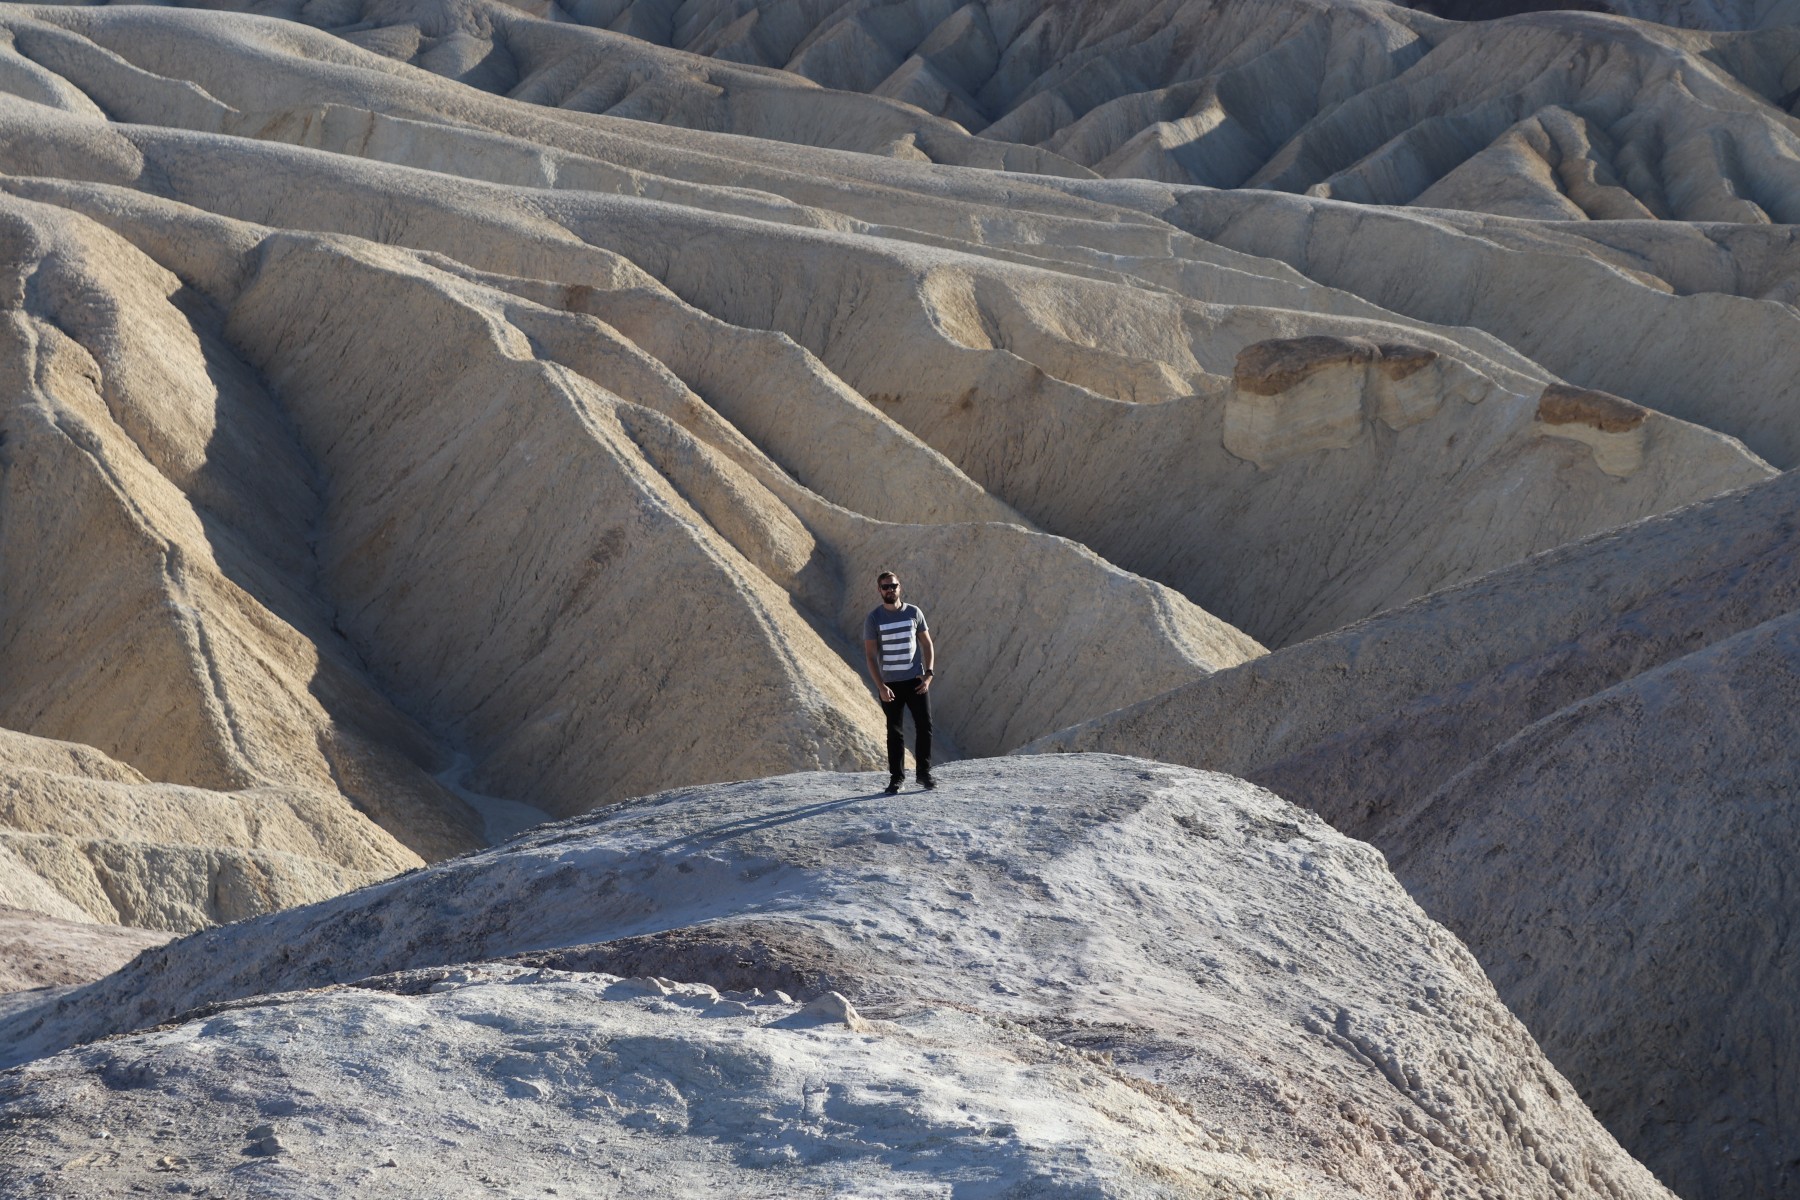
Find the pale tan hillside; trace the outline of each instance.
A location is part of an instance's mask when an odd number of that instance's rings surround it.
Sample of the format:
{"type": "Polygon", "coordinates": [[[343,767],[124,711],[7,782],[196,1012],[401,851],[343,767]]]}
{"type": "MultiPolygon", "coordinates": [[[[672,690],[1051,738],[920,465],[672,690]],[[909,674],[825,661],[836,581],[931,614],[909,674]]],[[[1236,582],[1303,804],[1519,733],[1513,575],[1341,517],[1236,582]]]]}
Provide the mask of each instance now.
{"type": "Polygon", "coordinates": [[[1675,3],[1536,5],[1489,5],[1502,20],[1445,21],[1446,6],[1405,7],[1368,0],[1123,0],[939,0],[758,4],[750,0],[590,0],[546,10],[505,0],[358,0],[322,6],[290,0],[247,0],[244,9],[318,26],[379,53],[481,89],[561,108],[938,162],[1221,187],[1265,187],[1376,204],[1424,204],[1539,218],[1793,221],[1797,126],[1789,64],[1798,43],[1792,5],[1675,3]]]}
{"type": "MultiPolygon", "coordinates": [[[[1139,240],[1162,244],[1164,282],[989,250],[968,240],[990,216],[995,183],[840,157],[817,164],[845,174],[836,199],[765,166],[767,146],[714,138],[711,152],[749,158],[727,163],[643,139],[634,123],[546,116],[395,69],[336,40],[286,26],[280,53],[262,35],[235,43],[216,18],[203,32],[183,13],[46,9],[46,19],[79,26],[155,71],[190,71],[220,107],[192,120],[203,128],[245,129],[383,160],[389,165],[134,127],[104,151],[101,131],[72,118],[34,121],[38,151],[70,164],[49,173],[82,174],[94,154],[141,156],[143,170],[101,173],[226,216],[405,243],[488,271],[584,288],[628,258],[693,306],[736,327],[782,331],[852,390],[951,458],[969,477],[1047,531],[1076,538],[1119,565],[1163,582],[1265,642],[1291,641],[1580,534],[1761,477],[1764,469],[1729,443],[1654,416],[1613,472],[1534,418],[1546,373],[1492,340],[1464,331],[1395,323],[1364,303],[1270,283],[1253,261],[1220,256],[1153,223],[1139,240]],[[1237,353],[1255,342],[1304,334],[1348,335],[1415,345],[1444,357],[1404,416],[1363,395],[1355,372],[1328,389],[1323,439],[1226,441],[1237,353]],[[794,206],[740,190],[751,181],[838,207],[794,206]],[[455,121],[509,132],[493,138],[419,119],[434,105],[455,121]],[[213,41],[220,53],[197,59],[176,53],[184,36],[213,41]],[[480,176],[449,194],[427,167],[480,176]],[[522,152],[517,134],[529,127],[560,153],[522,152]],[[319,59],[355,61],[362,74],[313,70],[319,59]],[[684,177],[675,188],[641,173],[654,164],[684,177]],[[1514,497],[1522,482],[1542,506],[1519,510],[1514,497]],[[351,116],[371,103],[407,119],[351,116]],[[260,104],[292,116],[240,116],[260,104]],[[604,166],[624,156],[632,173],[604,166]]],[[[1041,228],[1016,206],[1004,218],[1009,242],[1066,235],[1083,258],[1135,231],[1093,229],[1118,209],[1049,194],[1041,228]]],[[[122,87],[123,67],[68,51],[66,71],[96,91],[122,87]]],[[[146,100],[128,113],[140,122],[189,122],[179,109],[146,100]]],[[[34,28],[20,45],[50,40],[34,28]]]]}
{"type": "Polygon", "coordinates": [[[64,209],[14,202],[6,205],[4,234],[13,292],[0,368],[11,381],[0,510],[0,550],[9,565],[0,589],[0,721],[35,738],[5,735],[8,889],[49,890],[94,920],[176,930],[266,911],[480,844],[478,819],[428,774],[444,752],[366,682],[353,652],[328,638],[330,611],[312,591],[306,539],[318,502],[310,465],[287,449],[284,421],[257,380],[227,350],[208,302],[115,234],[64,209]],[[49,750],[39,737],[84,744],[49,750]]]}
{"type": "Polygon", "coordinates": [[[1405,6],[1452,20],[1465,21],[1491,20],[1530,12],[1565,10],[1611,14],[1685,28],[1716,30],[1738,30],[1770,28],[1800,24],[1800,9],[1790,0],[1405,0],[1405,6]]]}
{"type": "MultiPolygon", "coordinates": [[[[155,782],[247,795],[304,793],[356,843],[377,826],[426,859],[476,844],[486,820],[442,783],[462,756],[474,790],[563,815],[671,783],[877,763],[882,748],[856,645],[875,567],[901,564],[947,648],[939,723],[950,752],[992,754],[1162,691],[1572,538],[1767,476],[1763,462],[1709,430],[1597,395],[1570,406],[1545,368],[1481,330],[1408,317],[1171,226],[1140,185],[1056,183],[645,124],[498,98],[300,25],[223,13],[47,7],[5,10],[4,186],[18,283],[14,368],[27,399],[8,425],[17,458],[3,532],[33,566],[7,576],[5,721],[22,733],[87,743],[155,782]]],[[[70,856],[38,847],[39,877],[98,920],[144,906],[100,906],[70,856]]],[[[339,856],[334,869],[381,874],[410,858],[339,856]]],[[[180,928],[241,910],[179,902],[180,928]]],[[[57,836],[107,840],[77,823],[57,836]]]]}
{"type": "MultiPolygon", "coordinates": [[[[1000,611],[1002,580],[977,566],[994,538],[1044,546],[1031,560],[1038,607],[1062,592],[1091,609],[1091,592],[1079,573],[1119,574],[1073,546],[1022,528],[968,534],[940,549],[935,533],[885,538],[799,486],[656,361],[591,316],[554,311],[435,268],[411,253],[215,226],[206,256],[260,237],[233,271],[241,289],[223,313],[223,333],[284,399],[289,445],[327,481],[311,565],[335,606],[331,621],[376,676],[437,728],[467,733],[490,774],[550,810],[574,811],[670,777],[871,761],[873,716],[842,641],[821,642],[818,614],[858,629],[864,602],[829,564],[837,557],[770,488],[771,484],[870,564],[922,549],[983,615],[1000,611]],[[705,703],[724,680],[753,679],[753,726],[731,705],[705,703]],[[589,514],[592,525],[536,519],[553,511],[589,514]],[[673,590],[707,603],[669,607],[654,598],[673,590]],[[732,737],[693,719],[706,709],[731,725],[732,737]],[[426,336],[441,350],[423,362],[407,352],[426,336]],[[638,639],[635,650],[609,649],[622,635],[638,639]],[[632,396],[626,404],[591,375],[632,396]],[[742,657],[726,672],[720,652],[742,657]]],[[[1179,679],[1257,649],[1161,588],[1121,587],[1112,636],[1143,645],[1113,688],[1179,679]]],[[[952,704],[948,734],[978,750],[1003,749],[1068,713],[1095,714],[1126,700],[1131,692],[1091,687],[1056,706],[1036,695],[1037,717],[1008,743],[964,729],[952,704]]],[[[853,423],[876,420],[855,398],[827,390],[814,399],[853,423]]],[[[145,760],[152,777],[225,786],[266,778],[183,778],[159,759],[145,760]]],[[[965,669],[1004,690],[1004,678],[985,669],[982,647],[966,638],[965,669]]],[[[985,519],[1005,513],[965,482],[963,514],[985,519]]],[[[1029,626],[1076,649],[1085,642],[1067,620],[1029,626]]],[[[955,469],[913,442],[914,470],[954,477],[955,469]]],[[[104,729],[81,728],[89,742],[126,753],[132,744],[104,729]]],[[[961,611],[952,591],[937,612],[954,637],[961,611]]],[[[626,291],[660,290],[622,263],[626,291]]],[[[267,704],[250,706],[250,717],[270,720],[267,704]]],[[[988,652],[1005,653],[1010,625],[988,652]]]]}
{"type": "MultiPolygon", "coordinates": [[[[1418,220],[1401,239],[1383,237],[1378,244],[1344,229],[1344,222],[1313,206],[1298,211],[1320,211],[1335,235],[1295,248],[1289,212],[1276,199],[1256,192],[1222,193],[1184,192],[1177,207],[1169,190],[1089,185],[1078,186],[1105,207],[1078,206],[1100,221],[1117,220],[1117,205],[1124,204],[1208,238],[1288,260],[1321,281],[1367,296],[1381,306],[1452,326],[1474,325],[1496,335],[1554,371],[1584,385],[1599,387],[1745,439],[1757,452],[1783,466],[1800,460],[1788,410],[1793,409],[1792,380],[1799,376],[1786,350],[1800,341],[1782,333],[1792,314],[1698,298],[1676,306],[1609,285],[1603,277],[1621,272],[1655,290],[1669,269],[1670,253],[1640,249],[1648,239],[1673,248],[1681,261],[1712,276],[1695,290],[1731,292],[1755,299],[1783,300],[1781,274],[1770,280],[1765,266],[1786,235],[1754,241],[1742,237],[1760,226],[1718,229],[1700,240],[1683,223],[1663,221],[1661,233],[1629,232],[1631,226],[1585,220],[1584,214],[1567,208],[1529,208],[1533,216],[1579,217],[1610,245],[1595,247],[1541,222],[1515,228],[1491,225],[1472,230],[1480,241],[1494,240],[1513,250],[1551,236],[1543,255],[1529,254],[1515,267],[1503,263],[1505,286],[1489,285],[1469,269],[1486,270],[1489,262],[1464,265],[1471,256],[1491,261],[1494,256],[1466,245],[1456,247],[1458,270],[1430,269],[1444,248],[1437,233],[1445,218],[1418,220]],[[1767,327],[1760,335],[1771,351],[1759,356],[1719,355],[1720,338],[1733,339],[1745,321],[1767,327]],[[1253,206],[1257,218],[1247,222],[1231,217],[1228,228],[1214,215],[1214,196],[1253,206]],[[1343,263],[1334,263],[1320,252],[1338,247],[1349,251],[1343,263]],[[1620,236],[1629,236],[1633,245],[1619,250],[1610,247],[1620,236]],[[1378,282],[1383,275],[1399,276],[1398,286],[1378,282]],[[1204,205],[1208,216],[1192,211],[1204,205]]],[[[895,164],[884,168],[878,160],[832,158],[829,169],[818,156],[757,142],[717,143],[664,124],[655,160],[643,159],[636,138],[605,139],[605,159],[652,168],[657,196],[666,196],[670,174],[750,186],[806,204],[881,223],[888,236],[917,237],[916,231],[943,234],[1041,257],[1076,260],[1083,269],[1131,270],[1161,284],[1170,282],[1169,250],[1144,228],[1065,227],[1054,230],[1025,227],[1009,212],[990,213],[913,194],[907,195],[885,186],[872,191],[829,186],[824,180],[846,172],[868,180],[899,181],[916,175],[895,164]],[[674,151],[675,144],[705,148],[710,169],[674,151]],[[719,175],[715,156],[723,154],[738,162],[728,176],[719,175]],[[752,171],[741,164],[749,156],[760,165],[752,171]],[[1154,260],[1146,265],[1134,261],[1148,253],[1154,260]]],[[[597,184],[594,168],[540,151],[511,152],[485,139],[447,138],[430,137],[432,164],[454,154],[462,169],[489,178],[496,159],[512,164],[503,173],[508,180],[543,183],[561,180],[564,187],[640,187],[647,182],[602,171],[597,184]]],[[[1491,56],[1501,70],[1516,40],[1555,35],[1575,63],[1586,63],[1589,43],[1609,48],[1608,54],[1634,54],[1689,35],[1639,30],[1622,40],[1615,23],[1555,25],[1568,14],[1548,14],[1548,33],[1530,25],[1515,31],[1471,27],[1467,35],[1492,41],[1491,56]]],[[[272,123],[258,117],[251,132],[356,148],[358,153],[386,156],[397,141],[416,142],[425,132],[415,127],[376,121],[363,128],[353,112],[332,108],[317,120],[299,115],[272,123]]],[[[545,23],[497,2],[487,7],[434,3],[380,9],[350,29],[353,37],[371,21],[395,29],[479,27],[493,33],[521,24],[538,30],[545,23]]],[[[1792,90],[1781,65],[1791,57],[1779,44],[1722,42],[1696,70],[1716,72],[1725,63],[1748,82],[1719,84],[1780,97],[1792,90]]],[[[206,85],[223,93],[231,91],[217,76],[234,57],[223,52],[217,64],[200,63],[140,28],[122,49],[153,71],[206,72],[206,85]]],[[[602,49],[586,48],[589,29],[556,23],[540,30],[541,40],[574,39],[549,75],[582,74],[574,64],[608,63],[640,53],[643,43],[615,40],[602,49]]],[[[237,83],[246,116],[256,116],[268,108],[290,112],[272,78],[264,96],[260,79],[237,83]]],[[[88,83],[120,113],[138,119],[167,121],[130,90],[111,91],[92,77],[88,83]]],[[[1351,45],[1378,15],[1388,21],[1417,19],[1404,11],[1376,5],[1342,34],[1351,45]]],[[[1677,192],[1704,191],[1732,171],[1695,161],[1693,183],[1677,186],[1677,192]]],[[[1204,272],[1182,261],[1175,265],[1175,285],[1190,296],[1206,284],[1204,272]]],[[[1535,168],[1487,179],[1474,190],[1490,200],[1505,186],[1530,179],[1535,168]]],[[[1216,248],[1176,247],[1176,258],[1219,257],[1216,248]]],[[[479,106],[465,95],[453,110],[458,120],[469,120],[479,106]]],[[[324,19],[326,9],[296,13],[279,6],[268,11],[295,18],[324,19]]],[[[567,129],[539,129],[528,135],[534,140],[566,136],[567,129]]],[[[1733,195],[1751,196],[1756,190],[1740,179],[1726,187],[1733,195]]],[[[1186,16],[1201,24],[1221,16],[1197,8],[1186,16]]],[[[1618,109],[1626,101],[1616,97],[1605,102],[1631,119],[1640,106],[1618,109]]],[[[1703,108],[1696,118],[1706,130],[1713,129],[1713,109],[1703,108]]],[[[1614,118],[1592,114],[1578,119],[1610,128],[1614,118]]],[[[782,137],[783,120],[770,120],[764,135],[782,137]]],[[[1649,79],[1662,79],[1670,68],[1645,66],[1649,79]]],[[[1548,120],[1576,119],[1574,109],[1561,108],[1548,120]]],[[[477,123],[500,122],[510,129],[509,119],[490,114],[477,123]]],[[[1613,217],[1648,214],[1611,210],[1595,214],[1613,217]]],[[[855,6],[846,6],[833,19],[842,25],[855,6]]],[[[1050,203],[1046,197],[1032,207],[1047,216],[1050,203]]],[[[971,199],[973,185],[962,181],[956,189],[971,199]]],[[[1332,9],[1346,22],[1354,9],[1332,9]]],[[[1712,218],[1738,222],[1731,214],[1711,214],[1712,218]]],[[[1690,286],[1676,281],[1671,287],[1684,294],[1690,286]]],[[[329,53],[310,42],[308,54],[329,53]]],[[[585,144],[598,144],[591,126],[585,144]]],[[[1252,268],[1252,273],[1267,278],[1267,268],[1252,268]]],[[[840,95],[852,107],[858,98],[840,95]]],[[[693,68],[718,66],[710,60],[693,68]]]]}
{"type": "Polygon", "coordinates": [[[1754,451],[1783,469],[1800,463],[1800,259],[1792,226],[1657,222],[1544,222],[1440,212],[1426,213],[1297,198],[1189,190],[1139,193],[1142,207],[1211,242],[1284,261],[1310,278],[1419,319],[1480,328],[1572,382],[1603,389],[1738,438],[1754,451]]]}
{"type": "Polygon", "coordinates": [[[422,863],[420,858],[335,795],[322,788],[265,785],[230,791],[152,782],[136,771],[83,746],[0,731],[0,904],[74,920],[179,932],[316,900],[422,863]]]}
{"type": "MultiPolygon", "coordinates": [[[[1638,19],[1686,28],[1717,30],[1749,30],[1800,25],[1800,8],[1790,0],[1588,0],[1592,8],[1638,19]]],[[[1442,15],[1457,15],[1447,10],[1463,6],[1457,0],[1441,1],[1436,5],[1442,15]]],[[[1577,3],[1569,6],[1580,8],[1588,5],[1577,3]]]]}
{"type": "Polygon", "coordinates": [[[90,922],[60,920],[35,909],[0,907],[0,972],[0,993],[13,993],[12,1002],[26,1002],[31,998],[15,994],[32,989],[80,984],[121,968],[141,951],[164,943],[169,935],[131,927],[97,925],[90,922]]]}
{"type": "MultiPolygon", "coordinates": [[[[471,245],[446,221],[427,239],[462,258],[276,231],[131,193],[14,178],[13,187],[43,199],[8,202],[18,293],[15,368],[25,399],[7,423],[14,459],[4,529],[24,570],[8,573],[6,718],[23,732],[84,742],[133,767],[139,789],[188,784],[194,809],[301,804],[317,838],[349,848],[296,863],[274,829],[114,828],[88,786],[37,781],[51,798],[10,815],[19,898],[67,914],[179,929],[262,910],[218,880],[253,850],[263,908],[304,900],[420,861],[368,823],[369,816],[432,859],[477,843],[481,820],[434,778],[467,752],[479,790],[566,814],[662,784],[817,766],[870,766],[881,754],[854,643],[875,565],[919,557],[940,636],[956,644],[967,688],[942,706],[946,747],[990,753],[1260,651],[1258,645],[1171,592],[1037,530],[875,409],[791,339],[709,318],[606,249],[521,256],[504,222],[471,245]],[[832,428],[852,450],[832,449],[816,435],[832,428]]],[[[14,126],[46,135],[19,155],[62,154],[77,178],[127,145],[95,123],[24,104],[14,126]]],[[[137,79],[98,49],[28,22],[25,42],[137,79]]],[[[377,208],[293,192],[321,218],[356,225],[377,208]]],[[[229,182],[232,156],[216,145],[214,183],[229,182]]]]}

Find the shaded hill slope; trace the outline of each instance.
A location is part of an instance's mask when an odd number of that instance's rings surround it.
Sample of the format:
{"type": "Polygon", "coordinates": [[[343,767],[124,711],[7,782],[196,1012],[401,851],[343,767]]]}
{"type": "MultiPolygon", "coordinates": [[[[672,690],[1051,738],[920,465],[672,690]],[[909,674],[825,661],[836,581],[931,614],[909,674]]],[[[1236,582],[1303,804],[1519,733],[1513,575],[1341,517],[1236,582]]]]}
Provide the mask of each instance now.
{"type": "Polygon", "coordinates": [[[1782,1195],[1794,1146],[1778,1113],[1793,1102],[1786,1071],[1795,969],[1784,947],[1796,917],[1782,881],[1791,825],[1796,654],[1790,627],[1800,606],[1795,500],[1800,480],[1792,475],[1557,551],[1036,743],[1038,750],[1107,749],[1234,771],[1273,788],[1382,848],[1419,900],[1469,940],[1508,999],[1619,1137],[1685,1196],[1782,1195]]]}

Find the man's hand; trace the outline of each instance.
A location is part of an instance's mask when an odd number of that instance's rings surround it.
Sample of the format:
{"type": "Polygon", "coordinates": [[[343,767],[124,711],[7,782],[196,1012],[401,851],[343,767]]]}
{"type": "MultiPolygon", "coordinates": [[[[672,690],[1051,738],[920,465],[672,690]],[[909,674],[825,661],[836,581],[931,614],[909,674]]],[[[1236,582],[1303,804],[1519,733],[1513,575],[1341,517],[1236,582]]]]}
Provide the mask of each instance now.
{"type": "Polygon", "coordinates": [[[878,695],[881,701],[885,703],[892,703],[895,699],[895,695],[892,689],[884,682],[879,685],[878,695]]]}
{"type": "Polygon", "coordinates": [[[920,694],[924,694],[929,691],[933,681],[930,675],[920,677],[916,691],[920,694]]]}

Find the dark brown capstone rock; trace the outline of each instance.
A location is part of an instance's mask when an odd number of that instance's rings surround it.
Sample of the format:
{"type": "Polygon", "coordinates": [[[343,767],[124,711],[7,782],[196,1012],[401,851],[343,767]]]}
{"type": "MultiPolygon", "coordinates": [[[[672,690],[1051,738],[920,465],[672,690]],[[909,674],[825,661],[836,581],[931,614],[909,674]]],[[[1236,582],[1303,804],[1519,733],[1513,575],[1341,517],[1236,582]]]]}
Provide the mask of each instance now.
{"type": "Polygon", "coordinates": [[[1235,359],[1234,380],[1239,390],[1254,395],[1269,396],[1285,392],[1319,371],[1333,367],[1378,364],[1389,379],[1400,380],[1431,364],[1438,356],[1434,351],[1403,343],[1376,343],[1366,338],[1314,335],[1296,338],[1264,340],[1244,348],[1235,359]]]}
{"type": "Polygon", "coordinates": [[[1574,387],[1566,384],[1552,383],[1546,387],[1539,402],[1536,415],[1538,421],[1552,425],[1585,424],[1603,432],[1614,433],[1627,432],[1643,424],[1649,414],[1649,410],[1621,397],[1602,391],[1574,387]]]}
{"type": "Polygon", "coordinates": [[[1439,357],[1438,352],[1422,347],[1400,342],[1383,342],[1379,348],[1378,367],[1388,379],[1396,381],[1407,378],[1435,362],[1439,357]]]}
{"type": "Polygon", "coordinates": [[[1296,338],[1266,340],[1252,344],[1238,354],[1234,368],[1234,380],[1239,390],[1257,395],[1274,395],[1288,390],[1320,371],[1335,366],[1363,365],[1374,361],[1380,356],[1380,349],[1374,342],[1361,338],[1315,335],[1296,338]]]}

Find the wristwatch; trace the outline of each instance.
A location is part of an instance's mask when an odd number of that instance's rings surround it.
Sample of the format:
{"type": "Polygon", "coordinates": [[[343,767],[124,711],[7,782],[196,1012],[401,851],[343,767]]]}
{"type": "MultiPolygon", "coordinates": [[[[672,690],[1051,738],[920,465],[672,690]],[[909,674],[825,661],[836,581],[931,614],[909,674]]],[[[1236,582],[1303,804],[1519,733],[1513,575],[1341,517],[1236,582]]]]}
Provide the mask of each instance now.
{"type": "Polygon", "coordinates": [[[928,678],[933,677],[934,671],[929,668],[924,671],[924,676],[928,678]]]}

